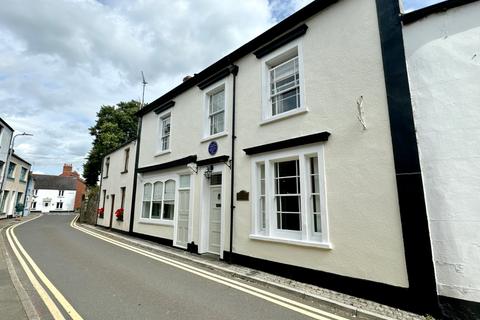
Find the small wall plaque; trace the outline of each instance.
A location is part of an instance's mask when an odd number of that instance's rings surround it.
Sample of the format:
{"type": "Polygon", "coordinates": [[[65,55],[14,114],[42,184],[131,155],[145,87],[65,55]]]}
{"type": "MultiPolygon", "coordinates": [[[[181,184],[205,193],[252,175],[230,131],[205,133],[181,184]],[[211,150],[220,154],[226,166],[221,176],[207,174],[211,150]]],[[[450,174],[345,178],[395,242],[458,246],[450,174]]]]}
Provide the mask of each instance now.
{"type": "Polygon", "coordinates": [[[212,141],[208,146],[208,150],[209,154],[213,156],[214,155],[217,153],[218,149],[218,145],[216,141],[212,141]]]}
{"type": "Polygon", "coordinates": [[[242,190],[237,193],[237,201],[248,201],[249,199],[249,192],[245,191],[246,190],[242,190]]]}

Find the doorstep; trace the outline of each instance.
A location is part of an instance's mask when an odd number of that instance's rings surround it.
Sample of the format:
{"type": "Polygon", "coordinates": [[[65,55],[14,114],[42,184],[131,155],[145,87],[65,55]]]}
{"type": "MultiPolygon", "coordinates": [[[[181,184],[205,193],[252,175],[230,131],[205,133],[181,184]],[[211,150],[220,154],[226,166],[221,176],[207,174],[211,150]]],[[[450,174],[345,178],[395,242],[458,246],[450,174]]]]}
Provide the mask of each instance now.
{"type": "Polygon", "coordinates": [[[402,320],[410,320],[425,319],[425,317],[395,308],[352,296],[285,278],[254,269],[228,263],[218,259],[212,259],[212,256],[194,254],[178,248],[163,245],[150,241],[141,239],[113,230],[108,230],[100,226],[94,226],[77,222],[78,224],[95,232],[146,249],[151,250],[180,259],[189,261],[202,266],[230,274],[235,277],[265,285],[274,287],[280,290],[285,291],[303,298],[307,298],[319,303],[325,310],[336,313],[340,315],[356,319],[387,320],[401,319],[402,320]]]}

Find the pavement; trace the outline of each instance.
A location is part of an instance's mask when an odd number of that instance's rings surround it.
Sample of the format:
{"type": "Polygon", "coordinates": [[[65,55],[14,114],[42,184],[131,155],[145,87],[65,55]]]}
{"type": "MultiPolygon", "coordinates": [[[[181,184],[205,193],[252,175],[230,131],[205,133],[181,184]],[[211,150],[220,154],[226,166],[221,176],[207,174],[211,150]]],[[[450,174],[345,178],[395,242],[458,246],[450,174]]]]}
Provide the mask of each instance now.
{"type": "MultiPolygon", "coordinates": [[[[20,242],[38,266],[84,319],[308,319],[308,313],[303,313],[248,292],[253,290],[264,291],[294,305],[298,304],[305,310],[323,310],[350,319],[424,319],[423,317],[368,301],[236,265],[231,265],[208,256],[195,254],[88,225],[79,225],[92,234],[79,231],[69,226],[74,215],[48,215],[19,226],[14,230],[20,242]],[[225,280],[213,281],[206,276],[200,276],[203,272],[214,273],[225,280]],[[240,289],[236,286],[224,284],[233,281],[250,289],[240,289]],[[118,242],[134,249],[128,250],[107,241],[118,242]],[[164,259],[171,259],[172,263],[158,263],[164,259]],[[158,256],[155,260],[148,256],[150,252],[158,256]],[[145,254],[138,254],[134,250],[144,250],[145,254]],[[191,268],[198,270],[197,274],[187,270],[191,268]],[[98,235],[102,240],[92,235],[98,235]],[[179,264],[186,266],[182,269],[179,264]]],[[[0,256],[0,306],[2,310],[1,319],[32,319],[32,313],[23,311],[21,300],[15,293],[15,287],[2,267],[3,256],[0,256]],[[4,291],[7,298],[4,302],[2,295],[4,291]],[[12,309],[7,314],[2,311],[12,309]],[[3,304],[8,305],[6,310],[3,304]]],[[[18,272],[28,291],[41,319],[49,319],[48,313],[31,289],[25,276],[18,272]]]]}
{"type": "MultiPolygon", "coordinates": [[[[1,219],[0,222],[0,302],[1,318],[6,320],[11,319],[25,320],[29,319],[24,306],[15,285],[19,286],[19,283],[13,270],[14,268],[9,257],[9,253],[6,248],[3,235],[3,230],[12,225],[28,219],[30,218],[20,218],[18,219],[1,219]],[[13,283],[15,278],[15,284],[13,283]]],[[[24,299],[23,297],[24,303],[29,303],[24,299]]]]}

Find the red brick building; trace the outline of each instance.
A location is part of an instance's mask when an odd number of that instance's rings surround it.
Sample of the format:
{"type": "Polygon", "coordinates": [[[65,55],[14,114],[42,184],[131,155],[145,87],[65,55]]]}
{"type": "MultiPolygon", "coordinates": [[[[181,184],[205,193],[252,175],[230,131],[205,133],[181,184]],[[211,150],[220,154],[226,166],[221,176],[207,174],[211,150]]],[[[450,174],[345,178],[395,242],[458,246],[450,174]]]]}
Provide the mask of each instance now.
{"type": "Polygon", "coordinates": [[[86,190],[86,186],[85,181],[81,178],[79,173],[75,171],[73,171],[73,167],[72,164],[64,164],[63,168],[63,172],[58,176],[72,177],[76,178],[76,194],[74,208],[75,210],[80,209],[82,202],[85,198],[86,190]]]}

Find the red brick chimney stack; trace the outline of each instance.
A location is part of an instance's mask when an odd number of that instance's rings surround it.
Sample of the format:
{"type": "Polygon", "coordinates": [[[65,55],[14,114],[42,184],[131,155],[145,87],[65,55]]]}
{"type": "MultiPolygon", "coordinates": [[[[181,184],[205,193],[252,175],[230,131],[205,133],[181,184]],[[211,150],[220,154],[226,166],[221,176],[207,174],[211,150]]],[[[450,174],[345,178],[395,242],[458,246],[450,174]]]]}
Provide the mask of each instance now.
{"type": "Polygon", "coordinates": [[[73,169],[73,165],[71,164],[64,164],[63,167],[63,171],[62,175],[69,176],[71,176],[73,169]]]}

